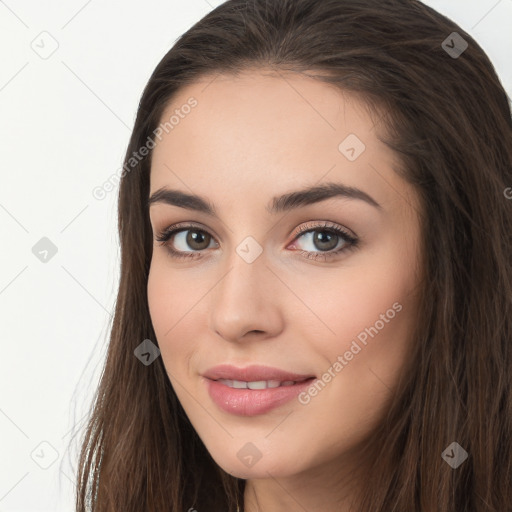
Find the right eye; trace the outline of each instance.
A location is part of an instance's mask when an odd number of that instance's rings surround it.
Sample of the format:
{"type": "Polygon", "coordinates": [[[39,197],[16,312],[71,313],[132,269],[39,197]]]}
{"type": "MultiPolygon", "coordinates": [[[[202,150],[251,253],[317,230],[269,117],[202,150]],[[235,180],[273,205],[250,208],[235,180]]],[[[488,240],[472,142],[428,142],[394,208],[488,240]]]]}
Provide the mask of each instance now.
{"type": "Polygon", "coordinates": [[[172,258],[193,258],[202,257],[198,253],[208,248],[213,238],[208,232],[193,225],[173,225],[165,229],[157,235],[156,240],[166,247],[172,258]],[[177,250],[174,247],[175,245],[180,245],[177,250]],[[187,246],[193,250],[191,251],[187,250],[187,246]]]}

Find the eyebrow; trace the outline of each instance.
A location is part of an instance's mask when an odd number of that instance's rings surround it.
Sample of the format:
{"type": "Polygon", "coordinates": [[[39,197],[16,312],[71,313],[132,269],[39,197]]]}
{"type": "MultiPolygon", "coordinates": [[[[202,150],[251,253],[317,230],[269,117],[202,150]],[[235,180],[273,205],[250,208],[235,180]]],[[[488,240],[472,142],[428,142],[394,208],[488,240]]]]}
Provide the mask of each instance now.
{"type": "MultiPolygon", "coordinates": [[[[369,195],[363,191],[354,187],[350,187],[340,183],[331,182],[316,186],[273,197],[266,209],[271,214],[275,214],[320,202],[335,197],[342,197],[348,199],[354,199],[363,201],[381,211],[383,207],[369,195]]],[[[200,196],[183,192],[178,190],[174,190],[163,187],[152,194],[149,198],[147,202],[148,207],[157,203],[162,203],[200,212],[213,217],[218,217],[214,205],[205,198],[200,196]]]]}

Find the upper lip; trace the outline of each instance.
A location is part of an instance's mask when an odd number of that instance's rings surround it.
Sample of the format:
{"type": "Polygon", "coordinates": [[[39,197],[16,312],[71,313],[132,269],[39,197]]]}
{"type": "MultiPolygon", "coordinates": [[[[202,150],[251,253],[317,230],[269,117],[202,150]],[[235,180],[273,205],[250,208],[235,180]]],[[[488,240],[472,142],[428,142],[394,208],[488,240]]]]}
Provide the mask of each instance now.
{"type": "Polygon", "coordinates": [[[211,368],[204,372],[203,376],[212,380],[222,379],[244,381],[248,382],[274,380],[282,382],[291,381],[301,381],[315,376],[311,374],[301,374],[289,372],[278,368],[260,365],[252,365],[242,368],[237,367],[227,364],[223,364],[211,368]]]}

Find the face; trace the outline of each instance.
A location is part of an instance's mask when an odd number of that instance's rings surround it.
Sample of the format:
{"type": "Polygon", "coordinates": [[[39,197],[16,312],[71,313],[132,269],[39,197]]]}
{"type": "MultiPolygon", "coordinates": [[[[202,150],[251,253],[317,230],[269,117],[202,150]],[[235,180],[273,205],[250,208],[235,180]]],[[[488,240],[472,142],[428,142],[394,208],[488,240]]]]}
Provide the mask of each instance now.
{"type": "Polygon", "coordinates": [[[253,70],[237,77],[226,75],[206,78],[181,90],[161,117],[163,123],[175,115],[172,128],[160,130],[153,153],[150,180],[150,218],[155,239],[147,290],[152,322],[169,379],[189,419],[215,461],[228,473],[247,480],[302,475],[341,465],[384,414],[407,359],[415,320],[421,255],[417,197],[413,188],[396,174],[397,158],[377,137],[375,118],[361,101],[326,84],[300,75],[272,75],[253,70]],[[223,374],[209,374],[213,367],[226,364],[236,367],[223,374]],[[276,368],[278,373],[257,368],[253,374],[243,370],[254,365],[276,368]],[[155,240],[167,230],[167,241],[155,240]],[[305,195],[296,192],[322,187],[305,195]],[[202,201],[181,195],[199,196],[202,201]]]}

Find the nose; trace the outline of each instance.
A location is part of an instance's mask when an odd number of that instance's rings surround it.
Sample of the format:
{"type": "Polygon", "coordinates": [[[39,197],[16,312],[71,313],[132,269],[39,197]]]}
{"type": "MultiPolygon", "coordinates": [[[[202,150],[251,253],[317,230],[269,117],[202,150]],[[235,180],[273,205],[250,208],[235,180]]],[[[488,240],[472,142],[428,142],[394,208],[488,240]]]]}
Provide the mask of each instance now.
{"type": "Polygon", "coordinates": [[[218,335],[228,341],[239,342],[249,339],[256,335],[261,339],[277,336],[283,327],[283,319],[278,297],[282,297],[282,285],[271,270],[267,266],[267,262],[263,252],[254,262],[248,263],[233,250],[233,254],[227,263],[228,269],[212,291],[211,300],[210,328],[218,335]]]}

